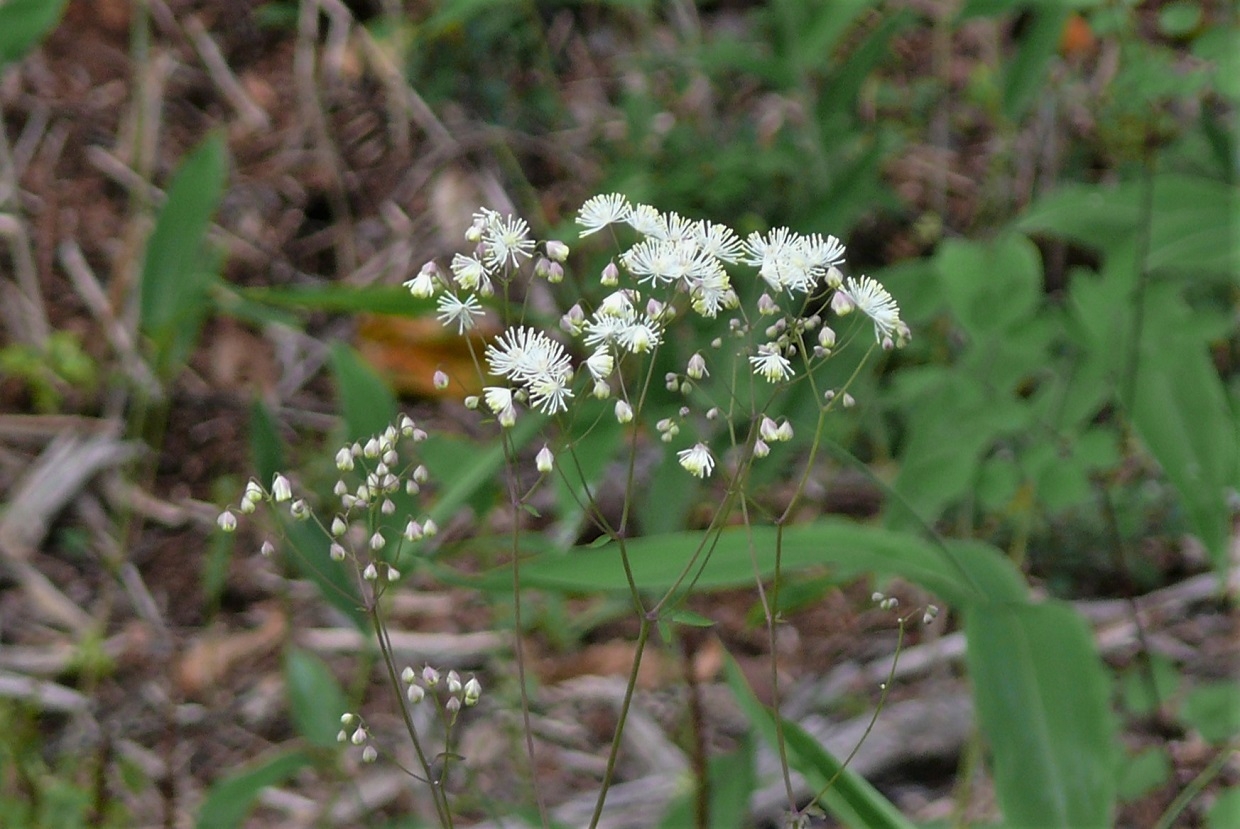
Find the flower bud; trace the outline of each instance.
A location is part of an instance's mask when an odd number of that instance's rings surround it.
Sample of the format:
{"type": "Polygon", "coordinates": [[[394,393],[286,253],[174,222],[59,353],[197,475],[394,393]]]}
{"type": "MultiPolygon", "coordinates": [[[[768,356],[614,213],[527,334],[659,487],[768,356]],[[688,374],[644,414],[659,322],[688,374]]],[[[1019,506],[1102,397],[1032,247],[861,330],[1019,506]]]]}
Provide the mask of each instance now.
{"type": "Polygon", "coordinates": [[[233,533],[237,528],[237,519],[230,510],[226,510],[217,517],[217,524],[222,531],[226,533],[233,533]]]}
{"type": "Polygon", "coordinates": [[[709,375],[705,361],[700,352],[696,352],[689,360],[686,370],[686,374],[690,379],[699,380],[709,375]]]}
{"type": "Polygon", "coordinates": [[[343,536],[347,530],[347,525],[340,515],[333,518],[330,531],[332,535],[337,538],[343,536]]]}
{"type": "Polygon", "coordinates": [[[558,240],[548,240],[545,246],[547,256],[555,262],[565,262],[570,252],[569,246],[563,242],[558,240]]]}
{"type": "Polygon", "coordinates": [[[606,287],[615,287],[618,283],[618,278],[619,272],[617,267],[614,262],[609,262],[603,270],[601,277],[601,284],[606,287]]]}
{"type": "Polygon", "coordinates": [[[383,549],[386,544],[386,540],[380,531],[376,531],[369,539],[369,548],[373,551],[378,551],[383,549]]]}
{"type": "Polygon", "coordinates": [[[378,572],[375,564],[371,563],[364,569],[362,576],[364,580],[371,581],[376,581],[378,577],[378,572]]]}
{"type": "Polygon", "coordinates": [[[634,417],[634,413],[629,403],[624,400],[618,400],[615,405],[615,416],[619,424],[626,424],[632,421],[634,417]]]}
{"type": "Polygon", "coordinates": [[[436,370],[433,375],[433,387],[438,390],[443,390],[447,388],[450,381],[448,376],[443,370],[436,370]]]}
{"type": "Polygon", "coordinates": [[[348,447],[343,447],[337,453],[335,457],[335,464],[339,471],[351,471],[354,467],[353,456],[348,447]]]}
{"type": "Polygon", "coordinates": [[[548,446],[544,445],[541,450],[537,453],[536,460],[536,468],[540,473],[545,474],[552,472],[554,465],[554,457],[548,446]]]}
{"type": "Polygon", "coordinates": [[[463,690],[463,698],[466,706],[472,706],[476,704],[480,698],[482,688],[476,677],[471,677],[471,679],[465,683],[463,690]]]}
{"type": "Polygon", "coordinates": [[[329,555],[332,560],[337,562],[342,561],[346,558],[346,551],[344,547],[338,543],[331,543],[329,550],[329,555]]]}
{"type": "Polygon", "coordinates": [[[269,540],[265,540],[260,547],[260,554],[265,557],[270,557],[274,552],[274,545],[269,540]]]}
{"type": "Polygon", "coordinates": [[[434,688],[440,680],[440,675],[438,671],[427,664],[422,671],[422,678],[427,687],[434,688]]]}
{"type": "Polygon", "coordinates": [[[273,478],[272,493],[276,502],[282,502],[290,500],[292,497],[291,486],[287,478],[282,475],[277,473],[273,478]]]}
{"type": "Polygon", "coordinates": [[[368,745],[363,749],[362,756],[362,762],[367,764],[376,762],[378,756],[377,749],[372,745],[368,745]]]}

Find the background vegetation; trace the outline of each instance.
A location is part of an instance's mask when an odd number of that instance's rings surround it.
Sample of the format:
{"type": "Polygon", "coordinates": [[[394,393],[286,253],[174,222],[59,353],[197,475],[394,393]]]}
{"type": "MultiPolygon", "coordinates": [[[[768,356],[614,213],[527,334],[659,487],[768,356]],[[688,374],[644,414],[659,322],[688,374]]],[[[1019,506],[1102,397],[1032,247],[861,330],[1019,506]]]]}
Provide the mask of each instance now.
{"type": "MultiPolygon", "coordinates": [[[[834,233],[848,244],[849,272],[878,276],[900,303],[915,339],[853,384],[858,405],[826,426],[831,458],[814,471],[816,503],[797,517],[784,565],[797,574],[780,607],[804,644],[780,658],[806,689],[842,664],[880,669],[877,680],[805,708],[838,718],[873,709],[893,646],[894,621],[865,602],[875,587],[950,610],[904,645],[968,642],[927,676],[902,676],[897,699],[971,692],[976,721],[935,772],[923,758],[887,767],[885,779],[840,778],[826,805],[846,825],[1240,826],[1234,585],[1240,472],[1240,241],[1237,206],[1240,56],[1234,3],[1101,0],[1002,2],[539,3],[164,2],[8,0],[0,5],[0,244],[5,339],[0,347],[0,480],[6,500],[0,526],[0,822],[7,826],[422,825],[402,786],[380,795],[334,743],[340,710],[385,702],[369,685],[374,656],[349,630],[358,608],[318,545],[292,532],[287,571],[257,556],[258,538],[213,535],[215,513],[249,478],[297,467],[307,488],[326,493],[334,480],[326,447],[380,430],[399,406],[438,426],[427,464],[446,471],[432,510],[449,539],[408,578],[402,624],[449,637],[446,654],[417,639],[410,653],[460,660],[512,707],[517,695],[505,636],[461,657],[467,634],[512,631],[510,577],[496,540],[501,452],[428,384],[433,369],[462,359],[399,283],[452,248],[478,203],[526,216],[540,233],[572,241],[571,216],[584,197],[604,191],[748,230],[834,233]]],[[[753,641],[750,563],[721,542],[692,613],[666,632],[669,673],[728,652],[701,680],[729,693],[744,726],[689,777],[717,780],[714,825],[762,825],[760,746],[773,726],[745,657],[775,657],[753,641]]],[[[546,503],[524,576],[535,612],[522,633],[544,653],[536,683],[611,671],[593,659],[631,638],[607,556],[574,548],[589,541],[569,491],[546,503]]],[[[656,453],[634,556],[650,586],[712,492],[691,487],[656,453]]],[[[530,811],[523,791],[476,780],[462,790],[468,820],[530,811]]],[[[791,725],[792,761],[814,791],[845,756],[791,725]]],[[[798,468],[817,417],[815,402],[790,396],[784,410],[799,435],[772,470],[798,468]]],[[[622,434],[601,429],[589,437],[596,480],[605,480],[622,434]]],[[[664,826],[692,824],[689,785],[662,804],[664,826]]],[[[777,511],[785,479],[773,472],[758,497],[777,511]]],[[[568,803],[582,782],[560,773],[554,782],[568,803]]],[[[583,250],[572,264],[586,274],[602,266],[583,250]]],[[[668,746],[697,756],[674,726],[668,746]]]]}

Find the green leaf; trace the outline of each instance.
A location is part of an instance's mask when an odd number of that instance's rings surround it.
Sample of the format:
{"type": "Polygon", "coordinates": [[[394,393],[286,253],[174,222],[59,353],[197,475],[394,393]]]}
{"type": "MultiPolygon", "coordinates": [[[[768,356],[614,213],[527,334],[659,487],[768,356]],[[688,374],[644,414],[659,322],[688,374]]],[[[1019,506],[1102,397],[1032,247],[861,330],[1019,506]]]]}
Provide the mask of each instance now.
{"type": "MultiPolygon", "coordinates": [[[[480,490],[493,484],[496,475],[506,464],[506,456],[503,442],[499,439],[493,441],[485,448],[474,447],[466,456],[458,452],[461,444],[432,437],[420,446],[430,473],[441,482],[438,495],[428,515],[442,525],[475,497],[480,490]]],[[[506,435],[514,451],[519,451],[538,433],[546,421],[545,416],[528,411],[506,435]]]]}
{"type": "Polygon", "coordinates": [[[1017,322],[1032,316],[1041,300],[1041,259],[1036,247],[1024,236],[1009,233],[989,242],[970,242],[950,239],[943,242],[934,256],[936,270],[946,298],[955,316],[975,339],[986,341],[999,336],[1017,322]]]}
{"type": "MultiPolygon", "coordinates": [[[[895,806],[861,777],[845,767],[813,738],[794,722],[784,720],[782,727],[790,766],[802,774],[812,789],[819,790],[829,781],[834,781],[818,802],[846,826],[870,829],[913,829],[913,824],[906,820],[895,806]]],[[[738,704],[752,725],[774,750],[778,745],[774,717],[778,716],[758,701],[736,663],[729,655],[725,664],[727,681],[738,704]]]]}
{"type": "Polygon", "coordinates": [[[260,483],[269,490],[276,474],[286,470],[286,462],[283,442],[280,437],[276,421],[266,404],[257,397],[250,407],[249,429],[252,463],[260,483]]]}
{"type": "MultiPolygon", "coordinates": [[[[1140,437],[1175,488],[1197,534],[1210,553],[1216,568],[1221,572],[1226,567],[1230,517],[1226,492],[1237,483],[1237,420],[1206,347],[1191,332],[1182,330],[1169,315],[1175,300],[1163,298],[1151,303],[1149,314],[1160,313],[1163,322],[1152,316],[1141,350],[1131,415],[1140,437]]],[[[1180,316],[1189,319],[1186,308],[1180,316]]]]}
{"type": "Polygon", "coordinates": [[[1217,744],[1222,743],[1240,733],[1240,688],[1233,682],[1207,683],[1191,690],[1183,701],[1182,716],[1184,721],[1199,732],[1206,741],[1217,744]]]}
{"type": "MultiPolygon", "coordinates": [[[[709,797],[709,826],[713,829],[741,829],[746,826],[749,812],[749,799],[755,787],[754,748],[752,739],[746,735],[735,750],[710,757],[708,763],[709,797]]],[[[659,825],[663,829],[679,829],[695,825],[695,791],[690,791],[673,800],[659,825]]]]}
{"type": "Polygon", "coordinates": [[[21,58],[57,26],[68,0],[7,0],[0,4],[0,67],[21,58]]]}
{"type": "Polygon", "coordinates": [[[1005,77],[1003,104],[1005,116],[1011,121],[1017,121],[1027,113],[1030,105],[1039,95],[1044,93],[1044,80],[1048,66],[1056,54],[1060,40],[1069,12],[1068,8],[1045,5],[1033,11],[1030,21],[1021,35],[1018,52],[1008,65],[1005,77]]]}
{"type": "Polygon", "coordinates": [[[168,377],[181,367],[195,344],[208,307],[207,298],[218,269],[218,256],[204,256],[207,230],[222,196],[226,177],[226,152],[223,136],[217,132],[207,137],[181,164],[167,190],[167,197],[147,244],[140,288],[140,329],[154,346],[154,365],[161,376],[168,377]]]}
{"type": "Polygon", "coordinates": [[[285,652],[284,671],[291,716],[298,731],[311,745],[330,750],[336,746],[341,714],[348,710],[345,696],[332,673],[323,661],[310,652],[291,646],[285,652]]]}
{"type": "MultiPolygon", "coordinates": [[[[1023,601],[1026,593],[1023,579],[997,549],[978,542],[955,542],[939,548],[912,535],[863,526],[833,518],[787,528],[783,534],[781,566],[785,574],[808,568],[830,567],[832,574],[843,579],[873,573],[902,576],[929,589],[950,604],[960,605],[986,598],[1005,601],[1023,601]]],[[[574,593],[627,591],[628,586],[617,544],[611,543],[600,549],[577,548],[566,554],[551,551],[521,564],[522,585],[574,593]]],[[[772,526],[724,529],[712,546],[709,559],[694,587],[699,590],[727,589],[752,584],[755,570],[765,579],[774,574],[776,530],[772,526]]],[[[631,539],[626,542],[631,571],[639,589],[653,591],[669,590],[704,538],[701,532],[683,532],[631,539]]],[[[511,570],[505,566],[483,578],[484,586],[507,587],[511,586],[511,570]]]]}
{"type": "Polygon", "coordinates": [[[343,415],[347,441],[362,440],[380,433],[395,420],[397,409],[396,399],[381,377],[349,345],[335,341],[330,348],[329,360],[337,391],[337,400],[343,415]]]}
{"type": "Polygon", "coordinates": [[[992,752],[997,794],[1009,827],[1084,829],[1112,826],[1115,792],[1115,732],[1105,670],[1094,650],[1092,633],[1082,619],[1067,605],[1048,603],[1037,605],[979,604],[966,610],[967,659],[979,721],[992,752]]]}
{"type": "Polygon", "coordinates": [[[1170,777],[1172,769],[1165,747],[1156,746],[1130,757],[1126,757],[1121,764],[1117,789],[1120,800],[1124,802],[1131,802],[1145,795],[1154,789],[1164,784],[1170,777]]]}
{"type": "Polygon", "coordinates": [[[213,784],[200,808],[196,829],[232,829],[241,825],[262,789],[283,782],[311,763],[311,757],[300,751],[280,753],[273,757],[256,763],[213,784]]]}
{"type": "Polygon", "coordinates": [[[395,286],[360,286],[331,284],[319,286],[250,287],[237,289],[236,293],[242,300],[275,308],[306,312],[315,311],[335,313],[368,313],[407,316],[425,316],[434,314],[435,302],[413,297],[406,288],[395,286]]]}

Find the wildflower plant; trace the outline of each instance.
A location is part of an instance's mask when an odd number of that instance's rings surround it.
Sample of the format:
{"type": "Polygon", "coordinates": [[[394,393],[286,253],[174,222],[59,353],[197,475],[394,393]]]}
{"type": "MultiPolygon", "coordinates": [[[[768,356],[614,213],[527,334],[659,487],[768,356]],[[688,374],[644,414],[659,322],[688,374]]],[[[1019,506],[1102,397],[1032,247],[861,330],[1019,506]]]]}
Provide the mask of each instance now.
{"type": "MultiPolygon", "coordinates": [[[[560,240],[535,241],[525,220],[482,208],[465,235],[473,250],[455,255],[445,268],[430,261],[404,284],[415,297],[433,300],[440,323],[464,338],[481,381],[481,392],[463,403],[497,428],[505,453],[510,506],[519,511],[546,480],[560,477],[597,530],[611,539],[622,562],[639,630],[631,674],[590,826],[598,825],[612,776],[643,653],[657,624],[683,603],[725,524],[755,522],[749,490],[751,474],[776,445],[794,438],[792,422],[777,415],[779,397],[798,384],[808,385],[818,409],[814,433],[801,437],[809,446],[792,496],[772,520],[779,534],[798,503],[818,449],[824,420],[832,409],[854,403],[848,388],[822,388],[820,367],[839,353],[839,339],[874,335],[868,353],[902,347],[911,336],[890,293],[870,276],[845,276],[845,248],[837,238],[777,228],[742,238],[725,225],[631,203],[620,194],[603,194],[585,201],[575,219],[586,245],[611,237],[611,258],[597,274],[569,273],[570,245],[560,240]],[[694,547],[684,550],[679,577],[662,595],[646,595],[638,586],[628,562],[627,543],[641,485],[636,469],[639,450],[662,443],[673,454],[687,483],[707,481],[719,499],[694,547]],[[587,465],[574,438],[611,417],[624,429],[624,500],[618,515],[602,509],[583,470],[587,465]],[[512,435],[518,420],[535,417],[544,436],[530,472],[512,435]],[[561,301],[558,324],[532,311],[539,293],[561,301]],[[484,342],[475,331],[486,315],[497,314],[502,328],[484,342]],[[710,344],[687,353],[685,342],[710,344]]],[[[441,774],[423,747],[408,710],[438,689],[438,671],[397,670],[385,633],[382,597],[437,528],[424,514],[392,522],[397,492],[417,496],[430,473],[411,452],[426,433],[404,416],[380,435],[340,448],[335,463],[341,474],[330,515],[324,519],[304,505],[281,474],[267,487],[251,481],[236,511],[249,514],[261,502],[289,510],[292,519],[318,522],[333,561],[350,568],[370,617],[421,768],[410,773],[429,784],[443,825],[453,821],[441,774]],[[386,529],[404,523],[403,533],[386,529]]],[[[476,703],[482,686],[476,678],[465,685],[450,673],[440,711],[445,723],[453,724],[461,706],[476,703]]],[[[341,740],[369,749],[363,759],[376,759],[372,736],[356,714],[349,714],[341,740]]],[[[530,768],[536,768],[520,636],[515,643],[530,768]]],[[[521,630],[519,521],[514,522],[512,553],[515,626],[521,630]]],[[[755,581],[773,644],[779,572],[768,588],[755,581]]],[[[236,528],[231,509],[219,517],[221,529],[236,528]]],[[[448,389],[451,379],[439,371],[434,386],[448,389]]],[[[546,823],[546,810],[535,779],[534,792],[546,823]]]]}

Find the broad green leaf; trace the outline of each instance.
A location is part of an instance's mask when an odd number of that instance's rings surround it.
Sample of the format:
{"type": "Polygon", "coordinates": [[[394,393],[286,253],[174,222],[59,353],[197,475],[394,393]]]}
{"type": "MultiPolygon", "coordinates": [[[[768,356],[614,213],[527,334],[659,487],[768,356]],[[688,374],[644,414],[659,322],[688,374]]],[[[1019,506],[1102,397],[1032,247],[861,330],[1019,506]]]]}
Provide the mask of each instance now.
{"type": "Polygon", "coordinates": [[[210,135],[183,161],[168,187],[166,199],[147,244],[140,288],[140,329],[154,346],[154,363],[161,376],[169,376],[181,367],[195,344],[207,310],[210,286],[217,277],[219,257],[206,251],[206,233],[224,191],[227,164],[225,142],[219,132],[210,135]]]}
{"type": "MultiPolygon", "coordinates": [[[[747,734],[735,750],[710,757],[708,763],[709,796],[707,825],[715,829],[740,829],[748,825],[749,799],[755,787],[754,748],[752,739],[747,734]]],[[[673,800],[659,825],[663,829],[679,829],[695,825],[695,810],[696,792],[692,790],[696,783],[687,779],[685,784],[689,791],[673,800]]]]}
{"type": "Polygon", "coordinates": [[[1205,684],[1192,689],[1183,700],[1182,719],[1201,734],[1208,742],[1220,744],[1240,734],[1240,688],[1234,682],[1224,681],[1205,684]]]}
{"type": "MultiPolygon", "coordinates": [[[[941,549],[912,535],[863,526],[837,519],[828,519],[787,528],[784,532],[780,565],[785,573],[824,566],[843,579],[871,573],[900,576],[924,586],[950,604],[960,605],[985,598],[1007,601],[1024,601],[1025,589],[1023,579],[998,550],[979,542],[954,542],[941,549]]],[[[532,558],[521,566],[521,585],[569,592],[628,591],[618,546],[613,543],[598,549],[576,549],[566,554],[551,552],[532,558]]],[[[751,530],[732,527],[719,534],[695,588],[701,590],[727,589],[753,583],[755,569],[764,578],[771,578],[775,569],[776,528],[762,525],[751,530]]],[[[650,591],[669,590],[704,538],[700,532],[684,532],[630,539],[626,542],[631,570],[639,589],[650,591]]],[[[511,586],[511,570],[503,568],[485,578],[483,583],[500,588],[511,586]]]]}
{"type": "Polygon", "coordinates": [[[1048,65],[1055,58],[1069,10],[1062,6],[1043,5],[1032,12],[1031,18],[1021,34],[1017,53],[1007,66],[1004,82],[1004,115],[1011,121],[1018,121],[1026,114],[1030,106],[1044,90],[1044,81],[1048,65]]]}
{"type": "Polygon", "coordinates": [[[1019,321],[1032,315],[1041,300],[1041,259],[1036,247],[1025,237],[1009,233],[989,242],[943,241],[933,259],[946,298],[955,316],[974,339],[987,342],[1019,321]]]}
{"type": "Polygon", "coordinates": [[[338,403],[343,415],[347,439],[351,441],[361,440],[380,433],[395,420],[398,405],[391,391],[376,372],[360,358],[350,346],[340,342],[334,342],[330,351],[330,363],[337,390],[338,403]]]}
{"type": "MultiPolygon", "coordinates": [[[[846,826],[868,829],[913,829],[913,824],[905,819],[896,807],[861,777],[845,767],[813,738],[794,722],[784,720],[782,727],[790,766],[804,776],[810,787],[818,791],[830,781],[834,781],[819,801],[822,806],[846,826]]],[[[773,712],[757,699],[735,661],[729,656],[725,663],[727,682],[738,704],[753,726],[773,750],[777,750],[778,742],[773,712]]]]}
{"type": "Polygon", "coordinates": [[[6,0],[0,3],[0,67],[22,57],[54,29],[62,16],[67,0],[6,0]]]}
{"type": "MultiPolygon", "coordinates": [[[[276,513],[290,552],[289,558],[293,568],[314,582],[327,601],[351,619],[363,631],[369,630],[368,620],[360,608],[362,603],[355,586],[343,564],[330,560],[329,541],[315,524],[293,520],[278,504],[276,513]]],[[[264,404],[257,399],[251,408],[250,425],[250,440],[253,463],[259,481],[265,488],[270,489],[275,473],[287,471],[283,442],[279,436],[277,424],[264,404]]]]}
{"type": "Polygon", "coordinates": [[[237,289],[238,296],[244,301],[295,311],[320,311],[336,313],[369,313],[405,316],[425,316],[435,314],[435,302],[413,297],[406,288],[395,286],[359,286],[335,284],[318,286],[250,287],[237,289]]]}
{"type": "Polygon", "coordinates": [[[230,829],[241,826],[262,789],[283,782],[311,763],[311,758],[302,751],[281,752],[273,757],[260,761],[213,784],[200,808],[196,829],[230,829]]]}
{"type": "Polygon", "coordinates": [[[1008,825],[1014,829],[1086,829],[1111,827],[1115,800],[1115,733],[1105,670],[1094,649],[1091,630],[1069,606],[1050,602],[1039,605],[980,603],[964,611],[968,661],[978,719],[992,753],[996,791],[1008,825]]]}
{"type": "MultiPolygon", "coordinates": [[[[1175,488],[1197,533],[1220,571],[1225,567],[1230,521],[1226,490],[1236,485],[1238,457],[1237,419],[1205,346],[1190,331],[1175,331],[1171,325],[1156,326],[1152,319],[1136,371],[1135,394],[1130,415],[1141,438],[1175,488]]],[[[1167,313],[1169,301],[1162,301],[1163,313],[1167,313]]]]}
{"type": "MultiPolygon", "coordinates": [[[[431,475],[439,481],[439,491],[428,515],[442,525],[475,497],[480,489],[492,485],[497,474],[506,464],[505,448],[501,440],[497,439],[484,448],[476,448],[466,458],[451,451],[448,455],[442,453],[443,445],[433,436],[421,446],[431,475]],[[445,463],[445,457],[453,459],[445,463]]],[[[514,451],[518,451],[529,443],[546,422],[545,416],[528,411],[506,435],[514,451]]]]}
{"type": "Polygon", "coordinates": [[[1117,783],[1117,795],[1122,802],[1131,802],[1143,796],[1152,790],[1166,783],[1172,773],[1172,768],[1165,747],[1156,746],[1130,757],[1126,757],[1121,761],[1117,783]]]}
{"type": "Polygon", "coordinates": [[[259,482],[269,491],[275,474],[287,471],[283,440],[280,437],[277,423],[265,403],[256,397],[250,408],[249,426],[250,446],[253,467],[256,471],[259,482]]]}
{"type": "Polygon", "coordinates": [[[341,715],[348,710],[345,696],[327,665],[315,655],[302,649],[290,646],[285,652],[284,675],[292,719],[299,733],[313,746],[329,749],[336,747],[341,715]]]}

